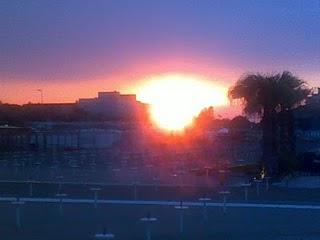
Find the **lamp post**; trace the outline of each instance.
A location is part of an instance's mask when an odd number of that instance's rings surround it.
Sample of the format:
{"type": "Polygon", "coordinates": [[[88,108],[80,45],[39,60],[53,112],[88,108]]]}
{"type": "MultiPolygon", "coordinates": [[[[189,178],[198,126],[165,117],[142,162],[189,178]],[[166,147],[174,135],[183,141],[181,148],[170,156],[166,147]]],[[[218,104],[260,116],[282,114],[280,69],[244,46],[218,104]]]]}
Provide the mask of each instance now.
{"type": "Polygon", "coordinates": [[[117,182],[119,177],[119,172],[122,170],[119,168],[113,168],[112,170],[113,174],[114,182],[117,182]]]}
{"type": "Polygon", "coordinates": [[[19,165],[18,161],[15,161],[13,165],[15,170],[14,173],[15,176],[17,176],[19,172],[20,163],[19,165]]]}
{"type": "Polygon", "coordinates": [[[184,211],[188,209],[189,208],[188,206],[184,206],[182,201],[180,201],[180,205],[175,206],[175,209],[179,210],[180,216],[180,233],[182,234],[184,231],[184,211]]]}
{"type": "Polygon", "coordinates": [[[18,198],[17,200],[12,202],[11,204],[15,205],[16,207],[16,224],[17,228],[20,228],[21,226],[21,216],[20,209],[22,206],[23,205],[26,203],[22,201],[21,202],[18,198]]]}
{"type": "Polygon", "coordinates": [[[61,193],[57,193],[56,196],[57,197],[59,198],[59,212],[61,216],[63,213],[63,200],[67,195],[68,194],[61,193]]]}
{"type": "Polygon", "coordinates": [[[182,193],[183,181],[183,176],[186,172],[183,170],[178,170],[176,174],[175,172],[172,176],[177,178],[179,190],[180,197],[182,197],[182,193]]]}
{"type": "Polygon", "coordinates": [[[157,218],[153,217],[152,218],[150,212],[149,214],[148,212],[147,217],[144,217],[139,220],[143,222],[146,224],[146,240],[151,240],[151,224],[156,222],[157,220],[157,218]]]}
{"type": "Polygon", "coordinates": [[[62,189],[62,182],[64,178],[61,174],[60,176],[55,177],[58,179],[59,182],[58,185],[58,193],[60,193],[62,189]]]}
{"type": "Polygon", "coordinates": [[[248,189],[251,185],[251,183],[243,183],[239,186],[242,187],[243,187],[244,191],[244,200],[247,201],[248,199],[248,189]]]}
{"type": "Polygon", "coordinates": [[[76,164],[72,164],[71,166],[72,170],[72,173],[73,177],[76,177],[76,173],[79,168],[80,167],[76,164]]]}
{"type": "Polygon", "coordinates": [[[91,164],[90,162],[91,172],[94,173],[96,172],[96,165],[97,165],[95,161],[96,160],[92,160],[91,164]]]}
{"type": "Polygon", "coordinates": [[[258,179],[254,179],[254,181],[256,184],[256,194],[259,198],[260,194],[260,185],[262,182],[262,180],[258,179]]]}
{"type": "Polygon", "coordinates": [[[40,103],[43,104],[43,89],[37,89],[38,92],[40,92],[40,103]]]}
{"type": "Polygon", "coordinates": [[[203,197],[205,198],[199,198],[199,201],[203,203],[203,215],[205,222],[208,218],[207,213],[207,202],[211,201],[211,198],[203,197]]]}
{"type": "Polygon", "coordinates": [[[98,187],[93,187],[89,189],[94,192],[94,205],[96,209],[98,205],[97,200],[98,202],[98,192],[102,189],[98,187]]]}
{"type": "Polygon", "coordinates": [[[50,167],[50,171],[52,179],[55,175],[57,171],[58,167],[57,165],[53,165],[51,166],[50,167]]]}
{"type": "Polygon", "coordinates": [[[210,172],[213,168],[209,166],[205,166],[204,169],[206,174],[206,178],[207,184],[209,179],[209,174],[210,172]]]}
{"type": "Polygon", "coordinates": [[[226,181],[226,174],[229,173],[229,170],[227,170],[221,169],[220,171],[219,169],[220,178],[220,182],[221,186],[223,186],[224,188],[226,181]]]}
{"type": "Polygon", "coordinates": [[[158,190],[158,184],[160,183],[160,179],[156,176],[154,178],[153,176],[154,190],[156,193],[158,190]]]}
{"type": "Polygon", "coordinates": [[[29,196],[32,197],[33,195],[33,182],[31,181],[29,181],[29,196]]]}
{"type": "Polygon", "coordinates": [[[219,194],[223,196],[223,212],[226,213],[226,203],[227,197],[230,193],[230,191],[220,191],[219,194]]]}
{"type": "Polygon", "coordinates": [[[132,181],[133,190],[133,194],[134,200],[137,200],[137,194],[138,196],[137,191],[137,187],[139,183],[138,181],[134,181],[133,183],[132,181]]]}
{"type": "Polygon", "coordinates": [[[154,164],[150,164],[146,165],[146,166],[148,174],[148,177],[152,177],[152,170],[154,166],[152,165],[154,164]]]}
{"type": "Polygon", "coordinates": [[[40,169],[40,166],[43,164],[39,161],[37,161],[33,164],[35,165],[35,169],[36,175],[35,173],[36,177],[40,178],[39,177],[40,169]]]}
{"type": "Polygon", "coordinates": [[[133,180],[132,184],[133,188],[134,200],[137,200],[137,186],[139,183],[137,180],[137,176],[138,168],[136,167],[132,167],[131,169],[133,176],[133,180]]]}
{"type": "Polygon", "coordinates": [[[211,172],[213,168],[209,166],[205,166],[204,168],[206,176],[206,185],[205,183],[206,187],[206,191],[209,191],[210,186],[209,182],[209,178],[210,170],[211,172]]]}
{"type": "Polygon", "coordinates": [[[264,177],[266,185],[265,184],[266,190],[267,191],[269,191],[270,186],[269,182],[271,178],[270,176],[265,176],[267,177],[264,177]]]}

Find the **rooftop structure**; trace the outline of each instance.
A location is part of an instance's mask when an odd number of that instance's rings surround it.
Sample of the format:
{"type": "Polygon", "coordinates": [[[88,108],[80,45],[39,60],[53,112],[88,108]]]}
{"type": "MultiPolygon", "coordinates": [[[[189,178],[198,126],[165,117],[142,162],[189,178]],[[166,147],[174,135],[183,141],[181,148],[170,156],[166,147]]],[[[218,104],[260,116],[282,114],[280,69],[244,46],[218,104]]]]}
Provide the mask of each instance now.
{"type": "Polygon", "coordinates": [[[111,92],[98,92],[98,97],[92,98],[80,98],[77,104],[80,109],[84,110],[89,113],[98,115],[102,117],[106,117],[107,116],[112,119],[131,119],[137,117],[141,114],[145,107],[145,105],[140,102],[136,100],[136,95],[132,94],[121,94],[115,90],[111,92]]]}

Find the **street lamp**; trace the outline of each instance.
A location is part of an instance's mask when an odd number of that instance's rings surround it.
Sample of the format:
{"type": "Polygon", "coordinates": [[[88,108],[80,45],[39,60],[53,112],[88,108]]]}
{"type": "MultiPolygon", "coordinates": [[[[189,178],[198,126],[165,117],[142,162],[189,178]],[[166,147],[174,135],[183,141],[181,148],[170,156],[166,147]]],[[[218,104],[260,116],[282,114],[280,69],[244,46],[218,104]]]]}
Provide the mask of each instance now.
{"type": "Polygon", "coordinates": [[[270,186],[269,182],[272,177],[268,176],[264,177],[264,178],[266,182],[266,191],[269,191],[270,186]]]}
{"type": "Polygon", "coordinates": [[[98,194],[98,192],[102,189],[98,187],[93,187],[89,189],[94,192],[94,204],[95,208],[97,208],[98,194]]]}
{"type": "Polygon", "coordinates": [[[33,182],[31,179],[29,182],[29,196],[32,197],[33,195],[33,182]]]}
{"type": "Polygon", "coordinates": [[[220,179],[220,184],[223,186],[225,186],[226,182],[226,174],[230,172],[231,171],[227,170],[221,169],[220,171],[219,169],[220,179]]]}
{"type": "Polygon", "coordinates": [[[155,176],[154,178],[153,176],[154,190],[156,193],[158,190],[158,185],[160,184],[160,180],[159,177],[155,176]]]}
{"type": "Polygon", "coordinates": [[[118,181],[119,177],[119,172],[122,170],[119,168],[114,168],[112,169],[113,175],[113,179],[114,177],[113,181],[116,182],[118,181]]]}
{"type": "Polygon", "coordinates": [[[60,193],[62,189],[62,182],[64,178],[61,174],[60,176],[55,177],[58,179],[59,182],[58,185],[58,193],[60,193]]]}
{"type": "Polygon", "coordinates": [[[244,198],[246,202],[248,199],[248,189],[251,185],[251,183],[243,183],[239,186],[244,188],[244,198]]]}
{"type": "Polygon", "coordinates": [[[223,212],[226,213],[226,201],[227,197],[230,193],[230,191],[220,191],[219,194],[223,196],[223,212]]]}
{"type": "Polygon", "coordinates": [[[150,212],[149,214],[148,212],[147,217],[144,217],[139,220],[143,222],[146,224],[146,240],[151,240],[151,224],[156,222],[157,220],[157,218],[153,217],[152,218],[150,212]]]}
{"type": "Polygon", "coordinates": [[[256,184],[256,194],[259,198],[260,194],[260,185],[263,181],[260,179],[254,179],[254,181],[256,184]]]}
{"type": "Polygon", "coordinates": [[[137,194],[138,196],[137,192],[137,188],[139,183],[138,181],[134,181],[133,183],[132,181],[133,190],[134,200],[137,200],[137,194]]]}
{"type": "Polygon", "coordinates": [[[137,187],[139,183],[139,181],[137,181],[137,176],[138,168],[136,167],[132,167],[131,169],[133,176],[133,180],[132,184],[133,188],[134,200],[137,200],[137,187]]]}
{"type": "Polygon", "coordinates": [[[60,198],[59,199],[59,212],[61,216],[63,213],[63,199],[68,195],[63,193],[59,193],[55,195],[57,196],[56,197],[60,198]]]}
{"type": "Polygon", "coordinates": [[[37,89],[38,92],[40,92],[40,103],[43,104],[43,89],[37,89]]]}
{"type": "Polygon", "coordinates": [[[199,201],[202,202],[203,202],[203,215],[205,222],[208,218],[207,213],[207,202],[211,201],[211,198],[203,197],[205,198],[199,198],[199,201]]]}
{"type": "Polygon", "coordinates": [[[21,218],[20,207],[21,207],[26,203],[24,202],[19,200],[19,197],[17,200],[12,202],[11,204],[15,205],[16,207],[16,224],[17,228],[20,228],[21,226],[21,218]]]}
{"type": "Polygon", "coordinates": [[[180,233],[182,234],[184,230],[184,211],[188,209],[190,207],[183,205],[183,203],[184,202],[180,201],[180,205],[175,206],[175,209],[179,210],[180,214],[180,233]]]}

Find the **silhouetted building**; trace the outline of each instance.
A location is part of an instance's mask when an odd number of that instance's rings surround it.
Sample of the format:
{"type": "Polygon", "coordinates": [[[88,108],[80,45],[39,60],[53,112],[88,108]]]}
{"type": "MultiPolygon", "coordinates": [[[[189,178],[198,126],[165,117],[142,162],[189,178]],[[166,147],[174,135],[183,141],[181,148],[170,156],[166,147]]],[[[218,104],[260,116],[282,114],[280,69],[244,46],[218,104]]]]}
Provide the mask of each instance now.
{"type": "Polygon", "coordinates": [[[21,125],[32,122],[73,122],[96,121],[126,121],[131,122],[144,121],[148,119],[147,105],[136,100],[136,95],[128,94],[123,95],[118,92],[99,92],[97,98],[80,99],[75,103],[54,103],[36,104],[30,103],[22,105],[6,104],[0,104],[0,124],[21,125]]]}
{"type": "Polygon", "coordinates": [[[136,100],[136,95],[131,94],[127,94],[123,95],[116,91],[111,92],[99,92],[98,97],[94,98],[80,98],[77,104],[79,108],[89,113],[103,118],[107,118],[116,120],[120,120],[137,119],[145,114],[146,110],[146,105],[136,100]]]}
{"type": "Polygon", "coordinates": [[[310,152],[320,152],[320,92],[318,88],[318,91],[309,96],[306,101],[306,104],[294,110],[294,113],[296,132],[297,153],[310,152]]]}
{"type": "Polygon", "coordinates": [[[6,125],[2,125],[1,127],[0,125],[0,150],[5,151],[28,149],[30,146],[31,139],[32,133],[32,128],[18,127],[6,125]]]}

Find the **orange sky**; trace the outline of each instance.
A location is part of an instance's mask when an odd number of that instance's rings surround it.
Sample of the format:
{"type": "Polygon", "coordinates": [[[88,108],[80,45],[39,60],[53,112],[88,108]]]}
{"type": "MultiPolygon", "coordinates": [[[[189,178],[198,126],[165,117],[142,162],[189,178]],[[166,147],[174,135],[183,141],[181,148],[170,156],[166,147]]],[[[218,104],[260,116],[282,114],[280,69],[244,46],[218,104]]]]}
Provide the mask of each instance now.
{"type": "Polygon", "coordinates": [[[163,61],[159,61],[147,63],[144,62],[138,63],[120,72],[103,76],[93,76],[82,79],[76,78],[76,76],[70,76],[70,79],[61,80],[57,79],[52,79],[45,77],[42,79],[26,79],[22,81],[21,79],[11,79],[3,82],[1,86],[2,90],[0,94],[0,98],[2,102],[15,103],[21,104],[29,102],[36,103],[40,101],[40,93],[36,89],[43,88],[44,102],[75,102],[78,98],[95,97],[98,91],[111,91],[116,90],[122,93],[138,93],[140,88],[147,82],[148,77],[157,75],[174,73],[191,74],[200,76],[211,82],[228,87],[235,80],[241,71],[229,70],[224,66],[213,67],[210,63],[193,58],[186,59],[167,59],[163,61]]]}
{"type": "MultiPolygon", "coordinates": [[[[247,71],[239,67],[231,67],[213,60],[201,57],[187,56],[186,54],[184,58],[178,58],[152,59],[149,61],[140,60],[125,68],[111,74],[86,76],[85,79],[75,75],[71,76],[67,79],[53,79],[48,76],[44,76],[40,79],[23,79],[22,77],[15,79],[3,79],[1,86],[0,98],[1,102],[22,104],[30,102],[35,103],[40,102],[40,94],[36,89],[43,88],[44,102],[49,103],[74,102],[80,98],[89,98],[96,97],[98,91],[112,91],[116,90],[122,93],[136,93],[139,100],[139,92],[142,86],[147,83],[148,79],[153,76],[157,76],[165,74],[189,74],[198,76],[220,86],[227,88],[238,79],[241,75],[247,71]]],[[[239,106],[237,107],[227,105],[223,107],[216,107],[216,115],[220,115],[223,117],[231,117],[241,113],[239,106]]]]}

